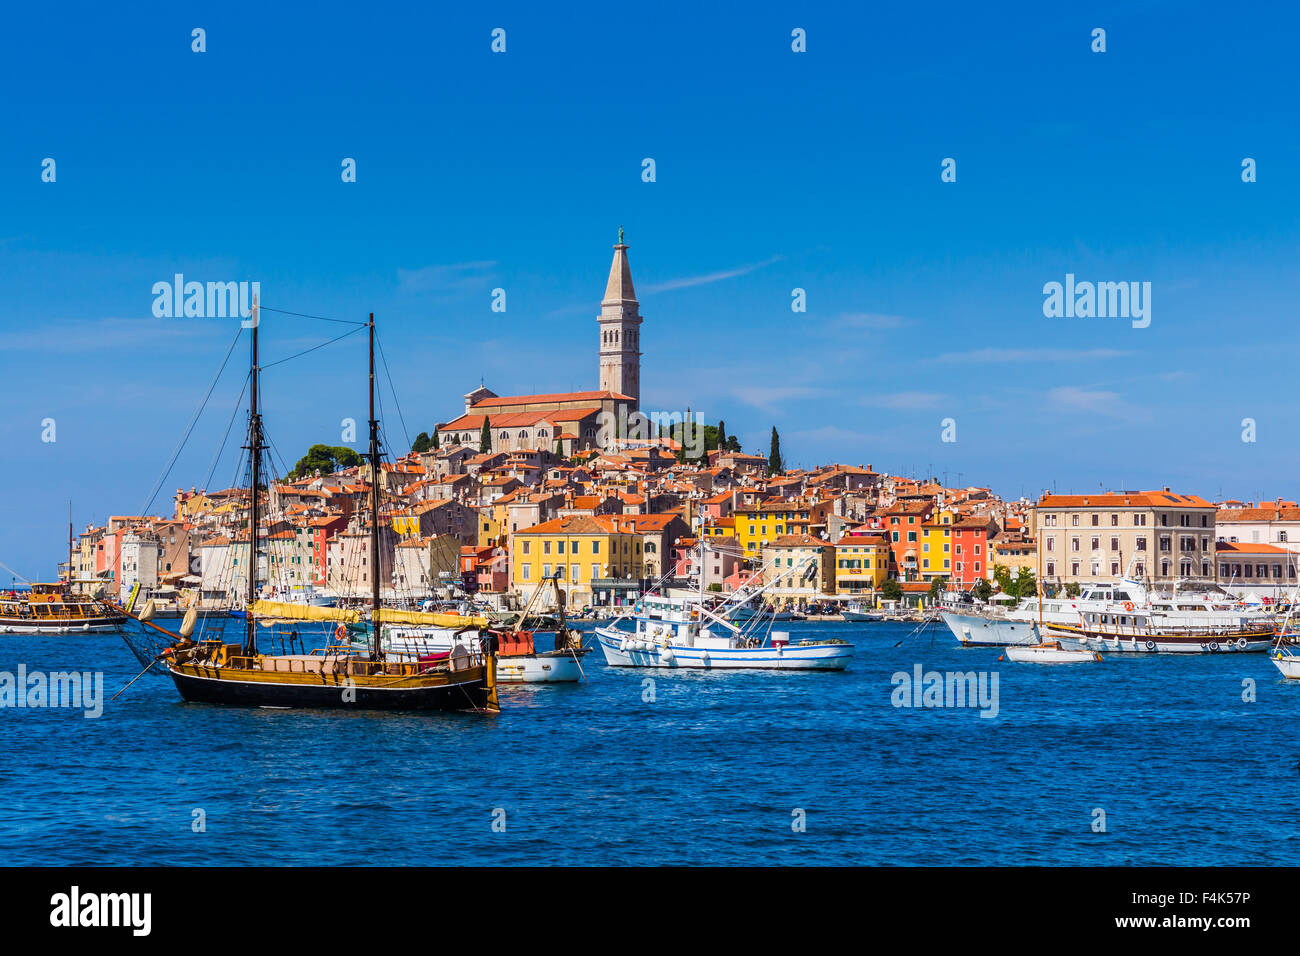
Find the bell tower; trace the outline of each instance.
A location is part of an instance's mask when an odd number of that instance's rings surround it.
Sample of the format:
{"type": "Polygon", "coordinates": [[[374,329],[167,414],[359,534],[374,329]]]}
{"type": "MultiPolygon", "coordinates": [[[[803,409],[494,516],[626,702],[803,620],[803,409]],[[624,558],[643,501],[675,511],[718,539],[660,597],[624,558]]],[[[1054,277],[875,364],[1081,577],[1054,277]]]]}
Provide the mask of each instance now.
{"type": "Polygon", "coordinates": [[[642,322],[633,286],[627,254],[628,245],[623,242],[623,230],[620,225],[618,243],[613,246],[614,254],[598,321],[600,332],[599,365],[600,369],[600,389],[623,394],[633,398],[633,409],[639,408],[640,377],[640,349],[639,328],[642,322]]]}

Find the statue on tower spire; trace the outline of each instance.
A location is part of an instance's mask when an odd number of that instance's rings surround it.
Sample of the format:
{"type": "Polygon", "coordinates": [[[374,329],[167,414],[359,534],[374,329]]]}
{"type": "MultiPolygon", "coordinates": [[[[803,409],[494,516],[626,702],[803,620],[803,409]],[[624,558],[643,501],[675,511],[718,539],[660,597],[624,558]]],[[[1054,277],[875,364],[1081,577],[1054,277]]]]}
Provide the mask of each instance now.
{"type": "Polygon", "coordinates": [[[621,245],[625,244],[624,241],[624,229],[622,225],[619,226],[618,244],[621,245]]]}

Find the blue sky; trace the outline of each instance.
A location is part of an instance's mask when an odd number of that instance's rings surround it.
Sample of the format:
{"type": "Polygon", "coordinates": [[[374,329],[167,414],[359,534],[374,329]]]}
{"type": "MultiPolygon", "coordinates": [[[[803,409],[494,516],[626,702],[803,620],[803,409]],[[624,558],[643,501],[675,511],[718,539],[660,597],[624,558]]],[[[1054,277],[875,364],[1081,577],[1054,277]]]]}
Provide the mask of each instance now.
{"type": "MultiPolygon", "coordinates": [[[[1297,497],[1292,381],[1300,161],[1291,43],[1298,19],[1286,6],[1149,3],[1043,5],[573,4],[553,12],[518,3],[476,10],[319,3],[292,13],[264,4],[15,7],[0,42],[0,335],[4,514],[0,560],[27,576],[48,577],[62,555],[68,498],[77,525],[140,509],[235,334],[231,319],[153,319],[151,286],[179,272],[199,281],[260,280],[267,306],[357,320],[374,310],[409,436],[453,415],[481,376],[498,393],[595,388],[598,306],[618,225],[625,226],[644,324],[643,406],[700,412],[764,453],[774,424],[792,464],[837,460],[988,485],[1005,494],[1167,485],[1209,497],[1297,497]],[[1069,273],[1083,280],[1152,282],[1152,320],[1044,318],[1042,286],[1069,273]],[[489,311],[492,288],[507,289],[507,313],[489,311]],[[340,182],[342,158],[357,159],[357,183],[340,182]],[[1258,161],[1258,183],[1241,182],[1242,158],[1258,161]],[[207,53],[190,52],[192,28],[207,30],[207,53]],[[492,28],[506,29],[507,53],[489,51],[492,28]],[[1107,52],[1090,52],[1092,28],[1107,29],[1107,52]],[[957,160],[957,182],[939,182],[944,157],[957,160]],[[793,28],[807,30],[807,53],[790,51],[793,28]],[[807,290],[807,313],[790,311],[793,288],[807,290]],[[656,159],[657,182],[641,182],[642,158],[656,159]],[[957,442],[941,442],[942,419],[957,421],[957,442]],[[56,159],[57,182],[41,182],[43,158],[56,159]],[[1256,419],[1257,441],[1240,440],[1245,417],[1256,419]],[[44,418],[56,420],[56,442],[40,441],[44,418]]],[[[265,373],[268,430],[289,464],[313,441],[338,442],[342,418],[364,419],[363,340],[358,336],[265,373]]],[[[203,483],[242,383],[243,343],[162,489],[203,483]]],[[[342,327],[268,314],[262,334],[267,362],[328,339],[342,327]]],[[[235,462],[228,452],[212,483],[228,484],[235,462]]]]}

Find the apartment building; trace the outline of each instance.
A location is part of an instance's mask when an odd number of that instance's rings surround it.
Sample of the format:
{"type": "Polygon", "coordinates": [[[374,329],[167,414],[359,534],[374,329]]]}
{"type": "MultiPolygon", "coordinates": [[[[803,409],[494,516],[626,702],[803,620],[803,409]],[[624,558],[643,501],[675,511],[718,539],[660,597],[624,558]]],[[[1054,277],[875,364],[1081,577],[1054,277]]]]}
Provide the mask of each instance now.
{"type": "Polygon", "coordinates": [[[1112,580],[1123,575],[1164,583],[1180,580],[1211,582],[1216,581],[1216,506],[1198,496],[1175,493],[1167,488],[1159,491],[1114,492],[1084,495],[1043,494],[1031,512],[1031,522],[1038,542],[1043,580],[1047,584],[1090,583],[1112,580]]]}

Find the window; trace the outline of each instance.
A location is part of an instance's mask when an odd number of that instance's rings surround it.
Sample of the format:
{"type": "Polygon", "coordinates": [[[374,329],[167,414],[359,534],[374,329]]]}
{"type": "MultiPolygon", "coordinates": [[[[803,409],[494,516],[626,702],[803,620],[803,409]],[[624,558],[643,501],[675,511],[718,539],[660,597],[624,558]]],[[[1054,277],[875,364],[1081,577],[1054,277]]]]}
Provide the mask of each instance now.
{"type": "Polygon", "coordinates": [[[1111,524],[1113,527],[1118,526],[1119,522],[1119,514],[1111,514],[1111,524]]]}
{"type": "Polygon", "coordinates": [[[580,579],[580,568],[578,564],[572,564],[570,567],[570,580],[577,583],[580,579]]]}
{"type": "Polygon", "coordinates": [[[1110,550],[1115,551],[1119,551],[1119,537],[1111,537],[1110,542],[1110,550]]]}
{"type": "Polygon", "coordinates": [[[530,576],[530,565],[524,563],[521,567],[521,580],[529,580],[530,576]]]}

